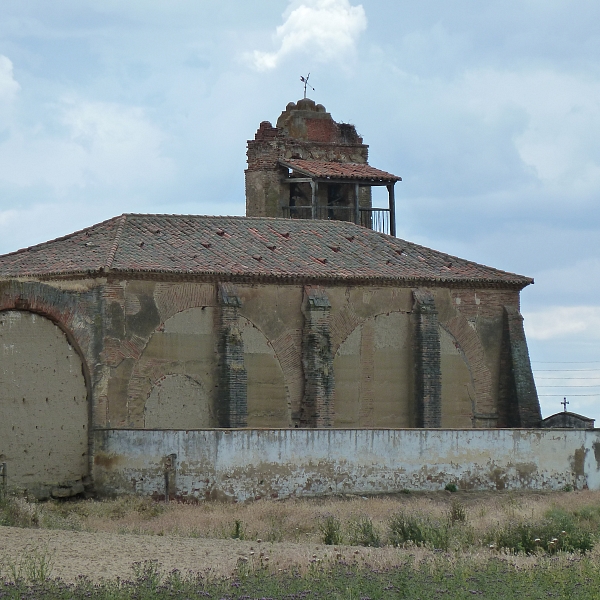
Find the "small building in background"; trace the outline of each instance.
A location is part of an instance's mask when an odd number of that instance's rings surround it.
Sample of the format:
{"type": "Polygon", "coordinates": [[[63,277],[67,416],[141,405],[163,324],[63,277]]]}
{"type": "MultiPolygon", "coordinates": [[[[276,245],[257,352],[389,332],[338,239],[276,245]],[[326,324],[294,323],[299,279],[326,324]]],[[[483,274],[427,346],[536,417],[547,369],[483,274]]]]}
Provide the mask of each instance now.
{"type": "Polygon", "coordinates": [[[593,429],[594,427],[595,420],[569,411],[562,411],[546,418],[541,421],[541,428],[561,428],[584,429],[593,429]]]}

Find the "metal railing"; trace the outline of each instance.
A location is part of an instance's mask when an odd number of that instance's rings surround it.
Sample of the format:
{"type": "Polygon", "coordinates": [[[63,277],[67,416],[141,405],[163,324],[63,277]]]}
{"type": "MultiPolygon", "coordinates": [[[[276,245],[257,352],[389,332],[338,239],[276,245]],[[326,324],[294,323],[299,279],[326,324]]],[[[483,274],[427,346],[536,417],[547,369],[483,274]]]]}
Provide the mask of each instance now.
{"type": "MultiPolygon", "coordinates": [[[[390,213],[389,209],[379,208],[359,208],[359,224],[369,229],[383,233],[390,234],[390,213]]],[[[315,211],[316,215],[315,219],[328,220],[334,220],[356,222],[354,206],[318,206],[315,211]]],[[[286,206],[282,208],[283,218],[300,219],[312,219],[313,211],[313,206],[286,206]]]]}
{"type": "Polygon", "coordinates": [[[364,227],[366,227],[375,231],[387,234],[391,234],[390,219],[390,210],[381,208],[360,208],[360,224],[364,227]]]}

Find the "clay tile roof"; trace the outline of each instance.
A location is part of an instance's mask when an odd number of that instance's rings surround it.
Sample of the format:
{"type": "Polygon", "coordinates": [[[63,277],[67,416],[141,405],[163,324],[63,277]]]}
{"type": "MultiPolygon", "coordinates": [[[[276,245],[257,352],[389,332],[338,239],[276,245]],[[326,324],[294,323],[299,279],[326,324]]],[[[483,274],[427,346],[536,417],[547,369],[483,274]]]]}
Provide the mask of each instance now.
{"type": "Polygon", "coordinates": [[[401,177],[392,174],[375,168],[366,164],[297,159],[289,158],[291,159],[279,159],[280,164],[306,176],[327,179],[344,179],[386,183],[401,181],[401,177]]]}
{"type": "Polygon", "coordinates": [[[521,288],[532,283],[532,279],[484,266],[342,221],[177,215],[125,214],[69,235],[0,257],[0,278],[25,277],[50,278],[97,275],[103,273],[137,273],[254,279],[350,281],[361,280],[396,282],[465,283],[508,286],[521,288]]]}

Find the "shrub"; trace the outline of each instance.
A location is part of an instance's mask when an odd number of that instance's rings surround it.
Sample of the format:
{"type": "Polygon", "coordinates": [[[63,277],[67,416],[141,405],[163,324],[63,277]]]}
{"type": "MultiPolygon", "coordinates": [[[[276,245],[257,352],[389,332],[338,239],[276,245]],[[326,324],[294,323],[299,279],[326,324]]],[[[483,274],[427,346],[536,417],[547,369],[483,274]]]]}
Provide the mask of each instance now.
{"type": "Polygon", "coordinates": [[[467,515],[466,508],[462,503],[454,499],[448,512],[448,519],[451,526],[457,523],[465,523],[467,519],[467,515]]]}
{"type": "Polygon", "coordinates": [[[402,512],[392,516],[389,521],[388,526],[388,539],[390,544],[394,546],[404,546],[408,544],[413,544],[419,546],[425,546],[437,549],[447,550],[449,543],[449,529],[447,525],[433,521],[425,517],[407,514],[402,512]]]}
{"type": "Polygon", "coordinates": [[[381,537],[377,529],[373,524],[371,519],[365,515],[355,520],[350,523],[350,544],[368,547],[381,547],[381,537]]]}
{"type": "Polygon", "coordinates": [[[332,515],[327,515],[319,524],[319,529],[322,536],[323,543],[326,545],[337,545],[343,543],[343,538],[341,530],[341,524],[339,520],[332,515]]]}
{"type": "Polygon", "coordinates": [[[12,495],[5,495],[0,500],[0,526],[8,526],[28,528],[31,527],[37,527],[39,524],[38,504],[27,502],[26,498],[12,495]]]}
{"type": "Polygon", "coordinates": [[[455,483],[450,483],[446,484],[444,489],[449,492],[453,493],[458,491],[458,488],[455,483]]]}
{"type": "Polygon", "coordinates": [[[562,551],[567,552],[577,552],[586,553],[594,547],[595,538],[591,531],[581,526],[573,515],[557,509],[548,512],[545,519],[534,523],[522,522],[513,522],[497,528],[492,534],[488,540],[493,542],[498,549],[505,549],[514,554],[522,553],[531,554],[541,551],[551,553],[562,551]]]}
{"type": "Polygon", "coordinates": [[[245,539],[242,521],[236,518],[231,536],[234,539],[238,539],[242,540],[245,539]]]}

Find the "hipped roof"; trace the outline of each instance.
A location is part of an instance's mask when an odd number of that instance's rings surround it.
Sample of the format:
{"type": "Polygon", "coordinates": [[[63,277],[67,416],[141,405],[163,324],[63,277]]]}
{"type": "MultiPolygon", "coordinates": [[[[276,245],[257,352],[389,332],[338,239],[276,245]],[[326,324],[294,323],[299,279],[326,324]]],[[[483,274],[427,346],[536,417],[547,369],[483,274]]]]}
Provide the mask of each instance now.
{"type": "Polygon", "coordinates": [[[318,281],[341,281],[366,280],[393,283],[453,283],[522,288],[534,281],[530,278],[502,271],[446,254],[344,221],[179,215],[125,214],[60,238],[0,256],[0,277],[32,277],[36,278],[94,276],[111,273],[184,276],[210,276],[228,279],[264,279],[318,281]]]}

